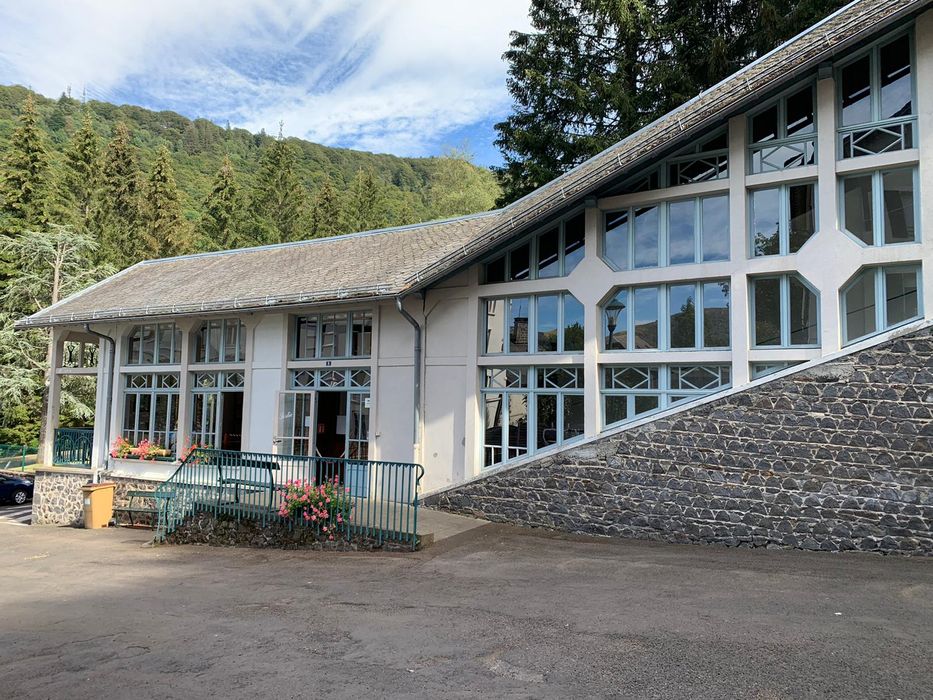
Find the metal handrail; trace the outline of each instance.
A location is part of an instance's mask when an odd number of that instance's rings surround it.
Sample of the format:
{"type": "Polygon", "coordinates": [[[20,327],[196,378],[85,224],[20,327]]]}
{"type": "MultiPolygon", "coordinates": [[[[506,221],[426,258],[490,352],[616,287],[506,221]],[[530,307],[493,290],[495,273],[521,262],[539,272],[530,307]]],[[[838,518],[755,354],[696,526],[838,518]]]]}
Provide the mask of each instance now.
{"type": "Polygon", "coordinates": [[[91,462],[94,428],[57,428],[54,433],[52,464],[59,465],[91,467],[91,462]]]}
{"type": "Polygon", "coordinates": [[[418,547],[417,526],[420,486],[424,471],[421,465],[409,463],[249,452],[194,448],[172,475],[155,490],[159,510],[155,540],[163,541],[190,516],[202,511],[217,516],[256,521],[263,526],[280,522],[292,528],[311,528],[320,539],[363,538],[382,544],[389,542],[418,547]],[[318,488],[326,483],[335,497],[329,506],[331,521],[280,514],[286,490],[298,484],[318,488]]]}

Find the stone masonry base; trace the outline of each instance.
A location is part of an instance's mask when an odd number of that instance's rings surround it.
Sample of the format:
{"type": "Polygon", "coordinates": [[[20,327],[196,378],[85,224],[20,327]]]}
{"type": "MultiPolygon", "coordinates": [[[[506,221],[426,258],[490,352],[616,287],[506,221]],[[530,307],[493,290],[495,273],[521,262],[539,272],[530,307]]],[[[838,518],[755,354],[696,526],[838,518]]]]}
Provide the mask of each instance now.
{"type": "Polygon", "coordinates": [[[851,550],[933,555],[933,328],[928,327],[836,359],[541,459],[503,470],[428,497],[425,505],[471,516],[580,533],[681,542],[790,547],[828,551],[851,550]]]}

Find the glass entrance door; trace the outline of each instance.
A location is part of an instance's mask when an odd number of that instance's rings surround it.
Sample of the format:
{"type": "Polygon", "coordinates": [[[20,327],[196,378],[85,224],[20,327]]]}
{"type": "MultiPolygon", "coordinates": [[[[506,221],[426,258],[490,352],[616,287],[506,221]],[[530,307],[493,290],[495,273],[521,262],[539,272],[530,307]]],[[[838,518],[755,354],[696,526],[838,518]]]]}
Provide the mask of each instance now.
{"type": "Polygon", "coordinates": [[[277,451],[282,454],[312,455],[320,457],[339,459],[368,459],[369,407],[368,393],[329,390],[331,391],[290,391],[281,393],[278,426],[279,434],[275,440],[277,451]]]}

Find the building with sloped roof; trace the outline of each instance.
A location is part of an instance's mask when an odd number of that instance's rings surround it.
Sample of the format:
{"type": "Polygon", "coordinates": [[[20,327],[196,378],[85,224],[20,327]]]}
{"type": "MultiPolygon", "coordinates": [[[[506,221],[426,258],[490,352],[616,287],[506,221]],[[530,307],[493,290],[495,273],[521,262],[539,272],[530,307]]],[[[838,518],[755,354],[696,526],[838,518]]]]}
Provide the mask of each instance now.
{"type": "Polygon", "coordinates": [[[60,381],[71,373],[97,376],[97,417],[79,461],[114,473],[166,478],[193,443],[236,452],[417,463],[424,466],[423,490],[432,491],[532,458],[725,389],[740,387],[771,372],[840,351],[855,342],[931,316],[933,284],[933,12],[923,0],[857,0],[650,125],[506,208],[473,216],[302,242],[142,262],[18,323],[19,328],[51,327],[55,367],[43,460],[77,461],[55,446],[60,381]],[[115,439],[161,447],[167,461],[137,461],[110,456],[115,439]]]}

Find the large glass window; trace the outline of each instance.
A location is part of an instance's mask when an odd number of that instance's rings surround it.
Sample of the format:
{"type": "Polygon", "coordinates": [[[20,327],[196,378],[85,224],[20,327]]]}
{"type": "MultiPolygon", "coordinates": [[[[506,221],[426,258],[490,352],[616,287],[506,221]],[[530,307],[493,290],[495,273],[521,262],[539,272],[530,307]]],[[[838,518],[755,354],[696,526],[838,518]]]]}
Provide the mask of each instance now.
{"type": "Polygon", "coordinates": [[[353,311],[351,312],[329,313],[299,316],[295,318],[292,360],[302,360],[324,358],[366,357],[371,354],[372,340],[372,311],[353,311]]]}
{"type": "Polygon", "coordinates": [[[724,279],[662,286],[647,286],[618,289],[602,307],[603,331],[603,346],[604,350],[681,349],[705,349],[728,348],[730,344],[729,295],[729,281],[724,279]]]}
{"type": "Polygon", "coordinates": [[[140,444],[144,439],[155,445],[173,452],[176,447],[178,406],[179,402],[179,374],[174,372],[167,373],[129,373],[124,375],[123,396],[123,418],[122,437],[134,445],[140,444]]]}
{"type": "Polygon", "coordinates": [[[191,376],[192,408],[190,422],[192,444],[207,446],[225,450],[240,450],[242,446],[242,431],[245,376],[241,370],[214,372],[194,372],[191,376]]]}
{"type": "Polygon", "coordinates": [[[784,255],[797,253],[816,231],[816,219],[815,184],[805,183],[753,190],[750,194],[750,242],[750,252],[753,257],[773,255],[784,255]]]}
{"type": "Polygon", "coordinates": [[[752,173],[771,172],[816,163],[816,136],[814,100],[814,87],[810,85],[781,98],[750,118],[750,141],[749,154],[752,173]]]}
{"type": "Polygon", "coordinates": [[[569,365],[553,367],[485,368],[483,372],[482,396],[484,435],[484,467],[490,467],[582,436],[584,431],[583,388],[583,367],[569,365]]]}
{"type": "Polygon", "coordinates": [[[236,319],[221,319],[203,322],[195,335],[195,344],[193,362],[200,363],[232,363],[245,361],[245,325],[236,319]]]}
{"type": "Polygon", "coordinates": [[[606,213],[602,255],[613,267],[619,270],[722,260],[729,260],[729,208],[727,195],[716,195],[606,213]]]}
{"type": "Polygon", "coordinates": [[[895,39],[883,42],[843,66],[838,76],[841,158],[848,158],[913,148],[915,127],[912,64],[913,49],[910,34],[905,34],[895,39]]]}
{"type": "Polygon", "coordinates": [[[731,383],[731,365],[637,365],[603,366],[602,374],[603,424],[607,426],[623,423],[653,412],[665,409],[684,402],[694,400],[729,387],[731,383]]]}
{"type": "Polygon", "coordinates": [[[181,332],[174,323],[136,325],[130,332],[127,338],[127,347],[126,364],[133,365],[180,364],[181,348],[181,332]]]}
{"type": "Polygon", "coordinates": [[[578,300],[567,292],[485,300],[485,325],[482,352],[486,354],[509,353],[582,352],[584,339],[584,309],[578,300]]]}
{"type": "Polygon", "coordinates": [[[892,328],[920,317],[920,267],[916,265],[870,267],[861,271],[842,289],[843,325],[844,343],[850,343],[878,332],[892,328]]]}
{"type": "Polygon", "coordinates": [[[866,245],[885,245],[916,242],[919,238],[916,224],[918,216],[915,194],[917,171],[911,167],[892,170],[858,174],[842,178],[842,196],[841,211],[844,230],[866,245]]]}
{"type": "Polygon", "coordinates": [[[639,192],[724,178],[728,177],[728,136],[726,130],[719,130],[710,135],[694,141],[686,148],[664,162],[625,181],[617,191],[626,193],[639,192]]]}
{"type": "Polygon", "coordinates": [[[584,257],[585,251],[585,213],[581,211],[561,221],[544,231],[535,235],[485,263],[483,267],[483,282],[487,284],[531,279],[550,278],[569,275],[584,257]]]}
{"type": "Polygon", "coordinates": [[[753,346],[761,347],[819,346],[818,312],[818,298],[815,292],[799,278],[792,275],[752,278],[751,286],[753,346]]]}

